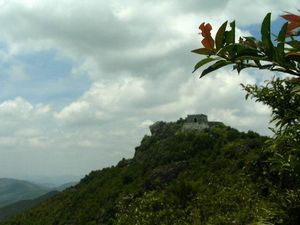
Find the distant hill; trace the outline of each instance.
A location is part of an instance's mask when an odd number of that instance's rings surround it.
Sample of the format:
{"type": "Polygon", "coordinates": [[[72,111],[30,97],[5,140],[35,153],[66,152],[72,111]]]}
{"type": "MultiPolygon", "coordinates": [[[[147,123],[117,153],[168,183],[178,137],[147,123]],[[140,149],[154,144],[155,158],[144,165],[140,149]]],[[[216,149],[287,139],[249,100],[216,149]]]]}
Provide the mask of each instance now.
{"type": "Polygon", "coordinates": [[[12,216],[25,211],[35,206],[53,196],[59,193],[59,191],[51,191],[46,194],[34,199],[26,200],[19,201],[5,206],[1,208],[0,209],[0,221],[1,221],[12,216]]]}
{"type": "Polygon", "coordinates": [[[106,225],[161,224],[179,225],[184,224],[222,224],[226,225],[239,224],[268,224],[263,221],[276,221],[272,213],[281,210],[280,201],[274,201],[275,190],[266,181],[263,173],[265,158],[261,150],[267,138],[250,131],[246,133],[227,126],[221,123],[209,123],[209,128],[202,131],[183,131],[184,120],[171,123],[159,122],[151,136],[146,135],[135,150],[135,156],[131,159],[123,159],[115,166],[92,172],[75,185],[41,203],[27,212],[21,214],[1,224],[8,225],[63,225],[68,224],[85,225],[108,224],[106,225]]]}
{"type": "Polygon", "coordinates": [[[45,176],[39,175],[41,176],[35,175],[32,176],[28,175],[26,176],[24,176],[23,180],[26,180],[32,183],[51,188],[55,188],[62,185],[67,184],[65,183],[77,182],[85,176],[81,175],[73,175],[55,176],[45,176]]]}
{"type": "Polygon", "coordinates": [[[14,203],[22,200],[33,199],[45,194],[50,191],[50,189],[42,186],[25,181],[7,178],[0,178],[0,207],[14,203]]]}
{"type": "Polygon", "coordinates": [[[9,196],[11,196],[11,204],[6,204],[0,208],[0,221],[10,217],[18,213],[26,211],[53,196],[64,190],[77,184],[79,182],[72,182],[59,186],[55,188],[47,188],[36,185],[26,181],[17,180],[13,179],[9,179],[5,178],[6,179],[2,179],[2,186],[5,187],[2,191],[3,195],[4,195],[6,189],[9,196]],[[25,200],[16,201],[20,196],[21,189],[24,193],[22,191],[22,196],[25,200]],[[15,192],[11,189],[15,189],[18,185],[23,188],[19,188],[17,192],[15,192]],[[31,192],[35,190],[35,187],[38,191],[34,193],[31,192]],[[32,198],[36,193],[38,197],[32,198]],[[40,192],[39,188],[43,189],[40,192]],[[29,191],[31,193],[26,193],[29,191]],[[43,195],[40,195],[41,192],[43,195]],[[15,195],[11,194],[15,193],[15,195]]]}
{"type": "Polygon", "coordinates": [[[58,191],[59,192],[63,191],[68,188],[74,186],[80,182],[70,182],[65,184],[64,184],[54,188],[51,189],[54,191],[58,191]]]}

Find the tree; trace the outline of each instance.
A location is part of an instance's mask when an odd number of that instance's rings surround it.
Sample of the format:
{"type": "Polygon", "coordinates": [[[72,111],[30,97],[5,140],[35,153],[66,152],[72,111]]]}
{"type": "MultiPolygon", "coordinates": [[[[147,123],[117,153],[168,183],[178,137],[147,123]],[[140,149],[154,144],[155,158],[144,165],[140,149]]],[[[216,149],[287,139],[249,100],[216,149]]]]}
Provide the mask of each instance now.
{"type": "Polygon", "coordinates": [[[283,78],[279,77],[271,79],[261,86],[253,85],[241,85],[246,92],[246,99],[250,97],[269,106],[272,112],[271,122],[274,122],[275,126],[272,130],[275,136],[266,145],[259,160],[264,165],[260,175],[266,177],[269,183],[276,186],[277,202],[281,207],[285,213],[281,218],[284,224],[300,224],[300,218],[298,214],[300,210],[300,192],[299,188],[300,182],[300,44],[299,40],[300,36],[300,16],[290,13],[288,13],[282,16],[287,22],[283,24],[278,34],[272,38],[271,31],[271,13],[268,13],[263,20],[261,27],[261,40],[251,37],[240,37],[238,41],[235,40],[235,22],[230,23],[230,30],[226,30],[228,22],[223,23],[216,33],[215,40],[211,35],[212,25],[203,23],[198,27],[201,31],[203,47],[194,50],[191,52],[205,56],[194,66],[194,72],[205,65],[210,65],[201,72],[200,78],[225,66],[232,65],[234,70],[240,71],[247,68],[255,68],[261,70],[267,70],[291,75],[283,78]]]}

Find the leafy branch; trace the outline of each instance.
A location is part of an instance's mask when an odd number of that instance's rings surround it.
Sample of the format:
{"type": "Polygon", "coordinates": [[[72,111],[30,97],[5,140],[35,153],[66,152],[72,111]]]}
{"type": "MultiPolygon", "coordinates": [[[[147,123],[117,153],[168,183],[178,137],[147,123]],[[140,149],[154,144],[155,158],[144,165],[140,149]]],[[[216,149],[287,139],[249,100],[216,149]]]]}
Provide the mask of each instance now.
{"type": "Polygon", "coordinates": [[[200,60],[194,67],[194,72],[206,64],[211,64],[203,70],[200,77],[207,75],[209,73],[228,65],[233,65],[233,69],[238,71],[238,73],[245,68],[254,68],[281,72],[300,77],[300,44],[297,39],[300,35],[299,29],[300,25],[300,16],[289,13],[281,16],[289,22],[283,24],[277,36],[272,41],[270,23],[271,19],[271,13],[268,13],[263,20],[261,27],[261,41],[253,37],[240,37],[237,43],[235,39],[235,30],[236,26],[234,21],[229,24],[230,29],[226,30],[228,23],[227,21],[221,25],[216,34],[215,39],[211,36],[212,25],[203,23],[199,27],[199,28],[203,37],[202,43],[203,47],[191,51],[194,53],[206,56],[205,58],[200,60]]]}

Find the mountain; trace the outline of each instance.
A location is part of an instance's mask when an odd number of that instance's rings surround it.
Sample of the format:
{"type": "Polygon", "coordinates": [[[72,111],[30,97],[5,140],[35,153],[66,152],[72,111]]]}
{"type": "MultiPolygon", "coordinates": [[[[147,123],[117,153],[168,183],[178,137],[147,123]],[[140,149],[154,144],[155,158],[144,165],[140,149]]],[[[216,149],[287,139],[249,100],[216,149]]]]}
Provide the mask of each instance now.
{"type": "Polygon", "coordinates": [[[42,186],[31,183],[26,181],[7,178],[0,178],[0,207],[11,204],[15,202],[27,199],[31,199],[36,198],[42,195],[47,193],[50,189],[47,188],[42,186]]]}
{"type": "Polygon", "coordinates": [[[35,206],[53,196],[59,193],[59,191],[51,191],[37,198],[33,199],[26,200],[22,200],[0,208],[0,221],[4,221],[3,220],[19,213],[27,210],[34,207],[35,206]]]}
{"type": "Polygon", "coordinates": [[[68,188],[76,185],[77,184],[79,183],[77,182],[68,182],[70,183],[66,183],[57,187],[53,188],[53,191],[57,191],[60,192],[68,188]]]}
{"type": "MultiPolygon", "coordinates": [[[[15,202],[11,204],[10,204],[0,207],[0,221],[2,221],[5,219],[30,209],[42,202],[64,190],[77,184],[79,182],[70,182],[54,188],[48,189],[44,189],[47,190],[47,193],[37,197],[38,198],[32,198],[15,202]]],[[[5,179],[10,181],[12,183],[12,179],[5,179]]],[[[23,182],[25,181],[21,181],[17,180],[17,182],[23,182]]],[[[16,182],[16,180],[13,181],[16,182]]]]}
{"type": "Polygon", "coordinates": [[[70,183],[77,182],[85,176],[81,175],[70,175],[52,176],[33,175],[32,176],[28,175],[24,175],[22,178],[25,180],[26,180],[39,185],[51,188],[55,188],[59,186],[61,186],[67,183],[70,183]]]}
{"type": "MultiPolygon", "coordinates": [[[[146,224],[225,224],[268,224],[270,220],[274,225],[280,216],[286,215],[281,204],[284,200],[277,189],[266,180],[265,167],[265,156],[262,150],[264,143],[269,139],[250,131],[246,133],[227,126],[221,123],[209,122],[206,129],[195,131],[187,129],[182,129],[185,121],[181,119],[176,122],[167,123],[163,122],[156,123],[151,130],[152,136],[146,135],[142,140],[140,146],[136,147],[134,157],[130,159],[123,159],[115,166],[92,172],[86,176],[76,185],[50,198],[28,211],[0,224],[3,225],[57,225],[70,224],[81,225],[115,224],[119,225],[146,224]]],[[[295,212],[293,215],[297,215],[298,207],[295,212]]]]}

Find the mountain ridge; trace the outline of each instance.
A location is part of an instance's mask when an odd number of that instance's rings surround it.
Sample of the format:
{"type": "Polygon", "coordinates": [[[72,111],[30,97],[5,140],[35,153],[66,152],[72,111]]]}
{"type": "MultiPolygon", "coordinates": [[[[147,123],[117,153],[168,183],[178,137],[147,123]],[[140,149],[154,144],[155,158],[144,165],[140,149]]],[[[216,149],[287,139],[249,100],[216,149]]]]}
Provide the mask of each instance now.
{"type": "Polygon", "coordinates": [[[72,187],[40,204],[28,212],[15,217],[1,224],[10,225],[14,224],[25,225],[29,224],[33,225],[74,224],[78,225],[113,224],[196,224],[200,223],[209,224],[213,221],[221,221],[234,220],[241,223],[257,221],[266,216],[263,210],[255,210],[260,205],[271,207],[271,201],[265,198],[260,190],[261,184],[256,182],[257,174],[248,175],[246,171],[251,171],[252,159],[257,157],[264,143],[268,138],[251,131],[244,133],[220,123],[208,123],[210,128],[199,131],[185,131],[181,129],[185,121],[181,119],[176,122],[161,123],[155,133],[150,136],[145,134],[139,146],[135,148],[135,153],[133,159],[123,159],[115,166],[92,172],[84,177],[76,186],[72,187]],[[242,201],[243,207],[239,207],[242,201]],[[229,209],[224,211],[224,207],[229,209]]]}
{"type": "Polygon", "coordinates": [[[47,193],[50,190],[46,187],[42,186],[23,180],[16,179],[10,178],[0,178],[0,207],[11,204],[15,202],[28,199],[32,199],[47,193]]]}
{"type": "MultiPolygon", "coordinates": [[[[1,178],[0,183],[2,183],[2,188],[4,183],[12,183],[10,184],[16,183],[23,184],[32,185],[35,187],[40,187],[46,192],[37,193],[30,195],[30,193],[26,193],[26,188],[24,191],[23,197],[19,201],[20,197],[18,196],[12,197],[10,202],[1,206],[0,209],[0,221],[22,212],[26,211],[53,196],[72,186],[76,185],[79,182],[69,182],[54,188],[45,187],[28,181],[11,178],[1,178]],[[30,198],[26,197],[30,196],[30,198]]],[[[2,191],[3,195],[5,195],[5,191],[3,189],[2,191]]]]}

